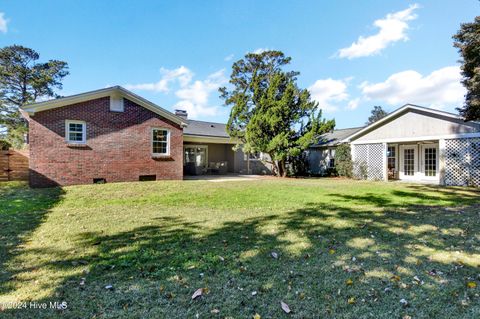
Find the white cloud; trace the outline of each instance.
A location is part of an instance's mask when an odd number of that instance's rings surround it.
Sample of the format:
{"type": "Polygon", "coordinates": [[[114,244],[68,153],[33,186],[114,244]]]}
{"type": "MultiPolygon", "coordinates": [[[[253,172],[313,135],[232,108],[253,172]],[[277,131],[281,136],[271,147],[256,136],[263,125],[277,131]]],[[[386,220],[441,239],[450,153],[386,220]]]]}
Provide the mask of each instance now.
{"type": "Polygon", "coordinates": [[[252,53],[256,54],[260,54],[262,53],[271,50],[268,48],[259,48],[255,49],[252,53]]]}
{"type": "Polygon", "coordinates": [[[1,12],[0,13],[0,32],[5,33],[7,33],[8,29],[7,25],[9,21],[5,17],[5,13],[1,12]]]}
{"type": "Polygon", "coordinates": [[[224,58],[224,61],[228,61],[227,62],[232,60],[234,58],[234,54],[231,54],[227,56],[224,58]]]}
{"type": "Polygon", "coordinates": [[[409,5],[409,8],[398,12],[388,14],[385,18],[376,20],[373,25],[379,28],[379,30],[377,34],[366,37],[360,36],[356,42],[352,43],[349,47],[340,49],[337,53],[338,57],[351,59],[361,57],[370,56],[378,53],[392,43],[403,40],[407,42],[408,38],[406,32],[409,27],[407,22],[416,19],[417,15],[412,12],[420,6],[417,4],[409,5]]]}
{"type": "Polygon", "coordinates": [[[312,99],[316,100],[319,104],[319,107],[326,112],[332,112],[337,111],[338,107],[336,103],[348,100],[349,96],[347,92],[347,86],[349,79],[341,80],[336,80],[330,78],[318,80],[312,85],[307,89],[311,92],[312,99]]]}
{"type": "Polygon", "coordinates": [[[188,85],[192,80],[193,74],[189,69],[184,66],[180,66],[179,68],[171,70],[161,67],[160,71],[162,75],[161,79],[157,82],[153,83],[131,84],[126,84],[125,87],[130,90],[141,90],[146,91],[161,92],[166,93],[170,90],[169,86],[172,82],[177,81],[183,87],[188,85]]]}
{"type": "Polygon", "coordinates": [[[354,110],[359,106],[360,98],[356,98],[354,99],[349,101],[347,105],[347,109],[352,110],[354,110]]]}
{"type": "Polygon", "coordinates": [[[367,99],[382,100],[392,105],[398,105],[410,103],[437,108],[444,108],[448,106],[458,106],[462,104],[464,100],[465,90],[461,83],[460,67],[456,66],[449,66],[434,71],[428,75],[424,76],[418,72],[413,70],[409,70],[393,74],[387,78],[384,82],[374,83],[363,82],[360,86],[363,94],[367,99]]]}
{"type": "Polygon", "coordinates": [[[185,109],[188,113],[189,117],[195,118],[199,116],[212,116],[218,114],[219,106],[209,106],[209,98],[212,93],[217,91],[219,87],[227,83],[227,79],[224,74],[225,70],[223,69],[209,75],[204,81],[197,80],[181,88],[174,93],[180,100],[175,106],[175,108],[185,109]]]}
{"type": "Polygon", "coordinates": [[[169,93],[174,85],[177,88],[174,89],[175,95],[179,100],[173,108],[186,110],[189,117],[196,118],[200,116],[213,116],[219,114],[219,106],[211,106],[209,103],[210,96],[228,81],[225,75],[225,70],[222,69],[209,75],[205,80],[198,80],[192,81],[194,75],[192,71],[184,66],[172,70],[161,68],[162,77],[159,81],[154,83],[132,84],[125,85],[126,88],[132,90],[140,90],[165,93],[169,93]]]}

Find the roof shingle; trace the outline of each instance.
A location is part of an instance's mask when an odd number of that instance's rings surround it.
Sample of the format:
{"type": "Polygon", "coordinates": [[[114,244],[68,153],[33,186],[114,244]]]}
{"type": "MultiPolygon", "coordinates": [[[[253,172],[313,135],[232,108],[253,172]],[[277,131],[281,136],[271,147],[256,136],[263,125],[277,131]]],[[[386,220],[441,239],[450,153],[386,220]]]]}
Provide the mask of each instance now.
{"type": "Polygon", "coordinates": [[[318,143],[314,145],[311,146],[313,147],[318,147],[335,146],[341,143],[341,141],[345,139],[351,135],[363,129],[363,127],[355,127],[357,128],[352,128],[338,129],[321,135],[318,143]]]}

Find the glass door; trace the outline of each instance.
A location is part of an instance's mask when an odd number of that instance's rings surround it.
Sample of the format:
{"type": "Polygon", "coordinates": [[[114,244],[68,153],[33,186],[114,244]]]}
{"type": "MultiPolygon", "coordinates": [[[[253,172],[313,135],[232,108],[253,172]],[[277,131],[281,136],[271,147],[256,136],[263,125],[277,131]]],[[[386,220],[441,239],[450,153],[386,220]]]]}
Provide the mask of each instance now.
{"type": "Polygon", "coordinates": [[[186,173],[189,174],[196,175],[205,173],[207,167],[207,163],[208,149],[206,145],[184,145],[184,165],[186,168],[186,173]]]}
{"type": "Polygon", "coordinates": [[[425,179],[438,179],[438,151],[438,144],[423,144],[421,148],[422,150],[422,172],[425,179]]]}
{"type": "Polygon", "coordinates": [[[400,148],[401,152],[400,153],[401,158],[400,169],[400,179],[413,179],[416,177],[418,170],[418,149],[417,145],[402,145],[400,148]]]}

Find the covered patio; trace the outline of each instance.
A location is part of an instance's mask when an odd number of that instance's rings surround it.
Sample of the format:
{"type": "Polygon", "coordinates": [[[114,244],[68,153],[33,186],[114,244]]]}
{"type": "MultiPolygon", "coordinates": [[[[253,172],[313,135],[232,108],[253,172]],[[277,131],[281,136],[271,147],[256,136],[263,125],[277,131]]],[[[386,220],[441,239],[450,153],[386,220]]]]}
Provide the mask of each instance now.
{"type": "Polygon", "coordinates": [[[183,170],[184,176],[213,175],[242,174],[251,174],[266,175],[271,173],[271,168],[262,159],[261,154],[250,154],[247,156],[240,150],[233,151],[233,147],[237,144],[237,140],[233,139],[227,134],[226,125],[221,123],[192,120],[187,120],[187,115],[185,111],[177,110],[175,115],[182,116],[188,122],[188,126],[184,128],[183,141],[183,170]]]}

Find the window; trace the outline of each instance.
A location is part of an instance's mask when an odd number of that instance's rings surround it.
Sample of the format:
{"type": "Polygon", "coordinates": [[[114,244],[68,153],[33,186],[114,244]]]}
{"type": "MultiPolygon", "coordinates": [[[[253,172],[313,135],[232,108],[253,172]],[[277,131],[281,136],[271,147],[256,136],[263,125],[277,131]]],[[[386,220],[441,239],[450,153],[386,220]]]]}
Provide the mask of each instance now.
{"type": "Polygon", "coordinates": [[[166,129],[159,129],[155,128],[153,129],[152,130],[152,154],[155,155],[169,155],[170,151],[170,131],[166,129]]]}
{"type": "Polygon", "coordinates": [[[436,176],[436,166],[437,164],[436,147],[430,147],[424,149],[425,155],[424,159],[425,161],[425,176],[429,176],[434,177],[436,176]]]}
{"type": "Polygon", "coordinates": [[[329,168],[335,168],[335,160],[334,158],[330,158],[329,163],[329,168]]]}
{"type": "Polygon", "coordinates": [[[251,153],[245,154],[244,159],[247,160],[247,159],[251,161],[258,161],[262,159],[262,153],[260,152],[255,152],[251,153]]]}
{"type": "Polygon", "coordinates": [[[414,164],[415,162],[414,157],[415,151],[413,148],[409,148],[404,150],[404,174],[408,176],[413,176],[414,174],[415,165],[414,164]]]}
{"type": "Polygon", "coordinates": [[[86,142],[86,123],[82,121],[77,121],[67,120],[66,123],[66,140],[68,143],[79,144],[85,144],[86,142]]]}
{"type": "Polygon", "coordinates": [[[396,168],[396,147],[394,146],[389,146],[387,149],[387,159],[388,169],[391,170],[395,170],[396,168]]]}

